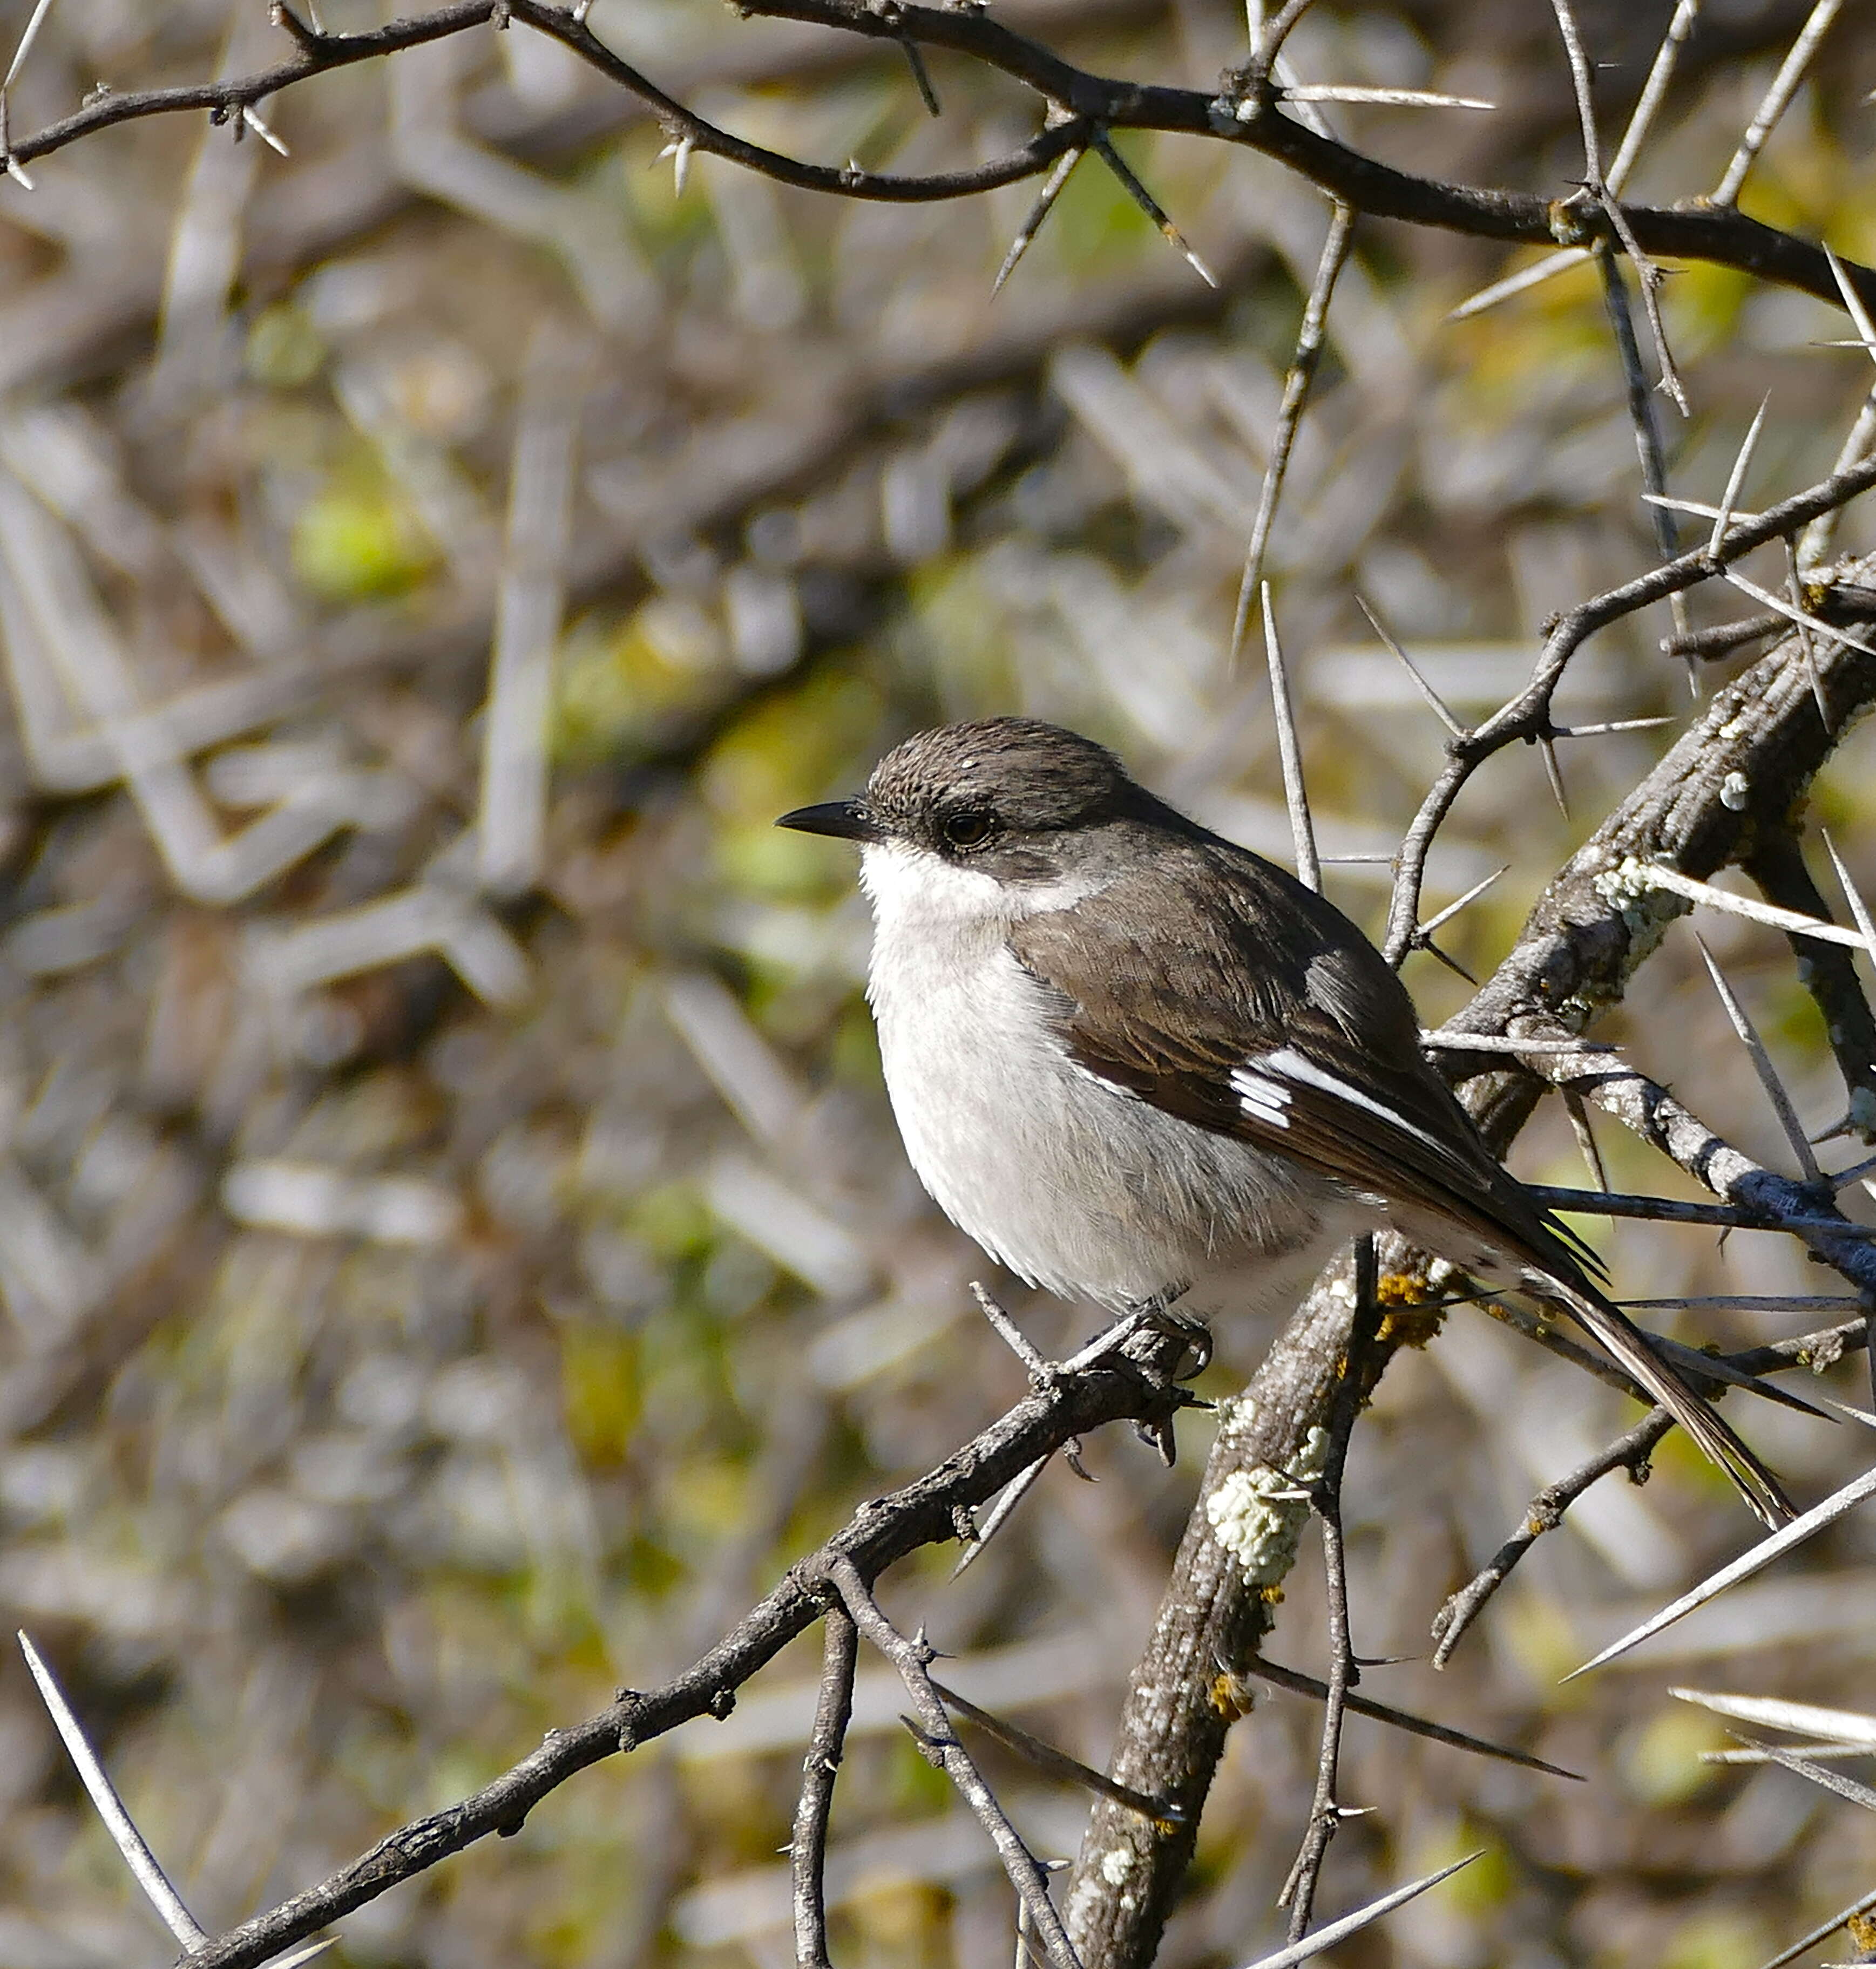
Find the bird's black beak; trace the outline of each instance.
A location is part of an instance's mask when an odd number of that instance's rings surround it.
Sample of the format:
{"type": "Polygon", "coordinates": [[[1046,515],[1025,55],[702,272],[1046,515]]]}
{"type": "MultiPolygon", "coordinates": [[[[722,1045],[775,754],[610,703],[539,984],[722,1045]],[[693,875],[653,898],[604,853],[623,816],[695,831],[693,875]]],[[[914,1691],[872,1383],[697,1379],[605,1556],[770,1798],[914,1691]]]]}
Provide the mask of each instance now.
{"type": "Polygon", "coordinates": [[[881,831],[863,803],[855,799],[802,807],[779,817],[776,826],[806,832],[866,842],[875,842],[881,839],[881,831]]]}

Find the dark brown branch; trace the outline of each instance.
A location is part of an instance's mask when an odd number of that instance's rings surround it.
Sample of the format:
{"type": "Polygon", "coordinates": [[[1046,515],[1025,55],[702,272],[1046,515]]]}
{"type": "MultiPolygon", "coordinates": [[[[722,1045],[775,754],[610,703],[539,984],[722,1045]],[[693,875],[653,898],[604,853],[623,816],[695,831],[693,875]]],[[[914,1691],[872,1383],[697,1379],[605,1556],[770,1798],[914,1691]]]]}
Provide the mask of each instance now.
{"type": "MultiPolygon", "coordinates": [[[[1235,142],[1283,162],[1357,212],[1511,243],[1635,245],[1645,255],[1728,265],[1841,305],[1836,281],[1822,249],[1726,208],[1622,206],[1620,226],[1598,207],[1552,200],[1534,193],[1452,185],[1405,173],[1355,151],[1285,115],[1267,82],[1233,96],[1105,78],[1082,70],[980,11],[850,0],[747,0],[745,12],[816,24],[895,44],[948,48],[1015,77],[1068,114],[1007,157],[974,167],[916,178],[806,163],[745,141],[701,118],[612,50],[569,11],[540,0],[459,0],[430,12],[355,34],[313,34],[298,21],[282,20],[296,43],[292,57],[247,77],[106,96],[18,141],[10,154],[25,164],[117,124],[178,112],[206,111],[218,122],[324,71],[377,59],[489,24],[497,14],[551,37],[647,103],[673,136],[790,185],[852,198],[914,203],[964,197],[1047,170],[1066,149],[1086,148],[1097,128],[1145,128],[1235,142]]],[[[1857,292],[1876,307],[1876,271],[1840,261],[1857,292]]]]}
{"type": "MultiPolygon", "coordinates": [[[[1831,477],[1729,530],[1717,557],[1704,545],[1579,605],[1558,618],[1550,630],[1530,683],[1521,694],[1465,738],[1449,744],[1449,763],[1423,801],[1401,848],[1384,950],[1396,964],[1411,946],[1417,926],[1426,859],[1436,833],[1482,759],[1516,741],[1536,742],[1551,730],[1550,706],[1556,689],[1575,653],[1594,634],[1631,614],[1721,573],[1727,563],[1845,504],[1876,485],[1876,459],[1831,477]]],[[[1852,700],[1850,715],[1868,702],[1871,661],[1839,645],[1826,667],[1852,700]]],[[[1695,737],[1712,726],[1710,715],[1677,744],[1673,754],[1696,764],[1700,755],[1695,737]]],[[[1688,872],[1706,875],[1722,864],[1716,861],[1688,872]]],[[[1832,749],[1831,734],[1825,733],[1819,761],[1832,749]]],[[[1582,864],[1587,848],[1571,865],[1582,864]]],[[[1603,829],[1592,848],[1609,832],[1603,829]]]]}
{"type": "MultiPolygon", "coordinates": [[[[1848,1227],[1841,1218],[1813,1209],[1800,1214],[1782,1214],[1736,1204],[1719,1204],[1540,1185],[1527,1186],[1534,1199],[1551,1209],[1618,1218],[1699,1225],[1719,1228],[1792,1231],[1808,1229],[1835,1231],[1848,1227]]],[[[1628,1078],[1627,1075],[1615,1073],[1596,1076],[1611,1085],[1628,1078]]],[[[1592,1092],[1580,1082],[1575,1092],[1592,1092]]]]}
{"type": "Polygon", "coordinates": [[[1443,1669],[1464,1634],[1521,1559],[1540,1536],[1560,1527],[1569,1508],[1598,1480],[1617,1468],[1626,1469],[1634,1483],[1644,1482],[1652,1453],[1673,1424],[1666,1409],[1657,1408],[1583,1465],[1540,1491],[1526,1508],[1519,1523],[1485,1566],[1462,1588],[1447,1598],[1433,1623],[1431,1631],[1436,1646],[1433,1666],[1443,1669]]]}

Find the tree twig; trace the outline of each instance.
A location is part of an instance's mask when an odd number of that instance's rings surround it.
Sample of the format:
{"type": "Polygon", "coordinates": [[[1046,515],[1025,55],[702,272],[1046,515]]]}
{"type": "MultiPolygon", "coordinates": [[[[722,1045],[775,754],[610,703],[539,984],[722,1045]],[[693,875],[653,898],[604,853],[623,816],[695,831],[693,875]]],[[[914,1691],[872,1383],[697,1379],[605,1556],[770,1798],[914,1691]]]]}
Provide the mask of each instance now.
{"type": "Polygon", "coordinates": [[[825,1867],[829,1818],[852,1709],[857,1656],[857,1630],[845,1606],[829,1605],[825,1615],[823,1665],[814,1723],[806,1753],[791,1841],[791,1886],[797,1962],[800,1969],[830,1969],[827,1943],[825,1867]]]}
{"type": "Polygon", "coordinates": [[[885,1619],[858,1567],[844,1554],[833,1560],[829,1575],[859,1632],[897,1669],[917,1712],[917,1737],[922,1750],[953,1781],[993,1843],[1053,1969],[1080,1969],[1080,1960],[1070,1943],[1049,1893],[1047,1876],[1018,1833],[956,1734],[927,1669],[933,1653],[921,1638],[907,1638],[885,1619]]]}
{"type": "MultiPolygon", "coordinates": [[[[1444,1668],[1464,1635],[1533,1544],[1561,1525],[1569,1507],[1595,1483],[1618,1469],[1626,1470],[1634,1482],[1645,1481],[1650,1457],[1673,1423],[1667,1410],[1657,1407],[1573,1471],[1539,1491],[1517,1526],[1485,1568],[1444,1603],[1433,1624],[1435,1668],[1444,1668]]],[[[1806,1364],[1822,1351],[1840,1352],[1869,1344],[1865,1324],[1853,1319],[1802,1336],[1722,1357],[1731,1366],[1756,1375],[1777,1368],[1806,1364]]]]}
{"type": "Polygon", "coordinates": [[[1342,1812],[1337,1792],[1341,1737],[1350,1692],[1360,1678],[1352,1643],[1341,1507],[1341,1492],[1350,1439],[1360,1406],[1365,1356],[1378,1328],[1375,1246],[1371,1235],[1358,1241],[1354,1269],[1355,1305],[1340,1381],[1331,1409],[1328,1454],[1310,1501],[1321,1524],[1326,1588],[1329,1668],[1316,1784],[1303,1841],[1278,1905],[1290,1906],[1289,1941],[1300,1941],[1310,1925],[1320,1873],[1342,1812]]]}

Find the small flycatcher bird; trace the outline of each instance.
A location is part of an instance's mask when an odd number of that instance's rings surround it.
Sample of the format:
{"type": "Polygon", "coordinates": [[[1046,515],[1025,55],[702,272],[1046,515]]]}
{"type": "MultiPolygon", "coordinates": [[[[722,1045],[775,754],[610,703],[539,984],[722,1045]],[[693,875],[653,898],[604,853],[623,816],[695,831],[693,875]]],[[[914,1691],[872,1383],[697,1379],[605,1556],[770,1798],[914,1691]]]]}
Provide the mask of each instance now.
{"type": "Polygon", "coordinates": [[[1063,728],[1004,717],[940,728],[910,738],[878,763],[862,796],[792,811],[779,826],[857,841],[875,926],[868,986],[894,1114],[917,1174],[946,1215],[998,1262],[1034,1286],[1120,1312],[1180,1295],[1182,1312],[1289,1312],[1345,1240],[1389,1226],[1482,1280],[1525,1288],[1564,1307],[1724,1470],[1766,1523],[1791,1515],[1777,1481],[1723,1420],[1682,1380],[1592,1280],[1595,1258],[1507,1173],[1421,1050],[1415,1007],[1392,970],[1353,923],[1281,868],[1200,828],[1134,781],[1109,751],[1063,728]]]}

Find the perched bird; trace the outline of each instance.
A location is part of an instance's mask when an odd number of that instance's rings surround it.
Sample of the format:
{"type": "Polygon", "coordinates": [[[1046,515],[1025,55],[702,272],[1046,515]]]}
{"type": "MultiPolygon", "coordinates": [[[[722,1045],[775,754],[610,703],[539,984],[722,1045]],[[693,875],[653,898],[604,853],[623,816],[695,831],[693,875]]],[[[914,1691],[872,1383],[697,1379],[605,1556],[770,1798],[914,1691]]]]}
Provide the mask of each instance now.
{"type": "Polygon", "coordinates": [[[893,1109],[913,1166],[943,1212],[998,1261],[1034,1285],[1121,1312],[1180,1294],[1182,1312],[1288,1312],[1345,1240],[1388,1226],[1485,1281],[1514,1284],[1563,1306],[1722,1468],[1767,1523],[1791,1515],[1776,1481],[1724,1421],[1680,1379],[1592,1280],[1595,1260],[1504,1168],[1422,1052],[1414,1006],[1393,971],[1352,922],[1280,868],[1194,824],[1132,780],[1112,752],[1063,728],[1002,717],[921,732],[885,756],[860,797],[794,810],[779,826],[857,841],[875,926],[868,987],[893,1109]]]}

